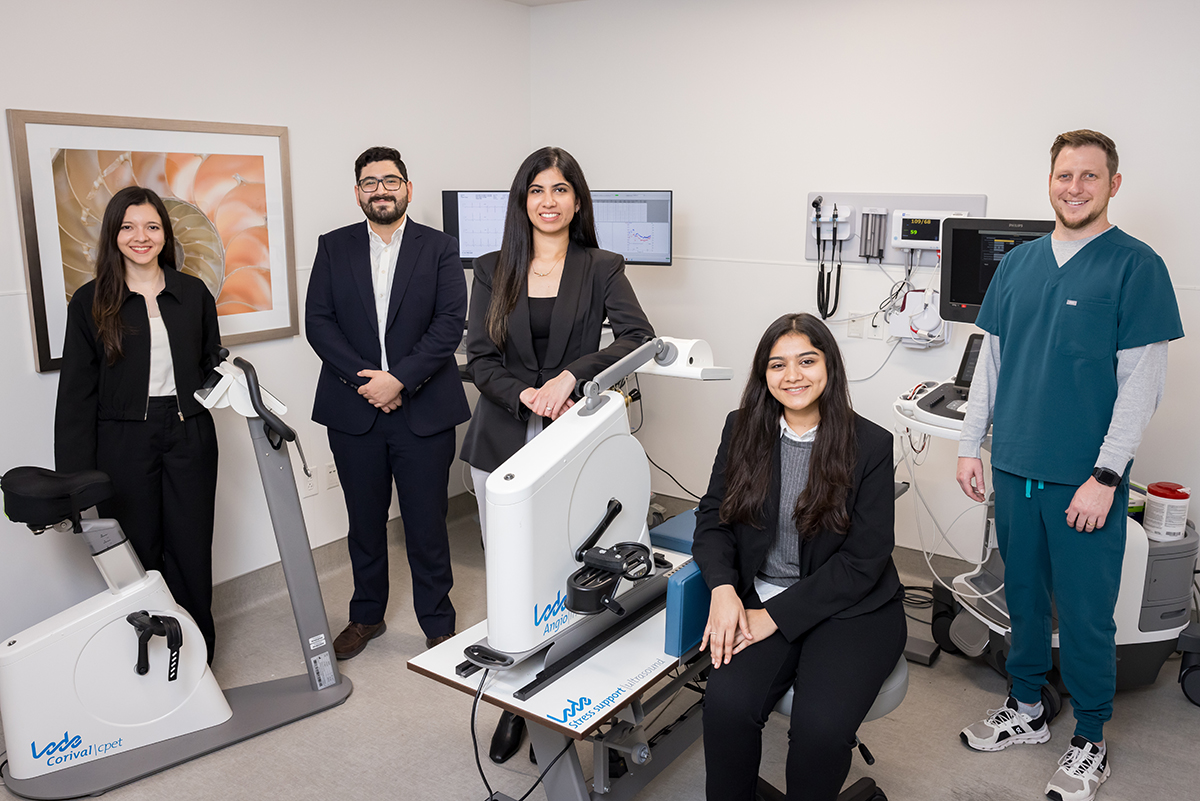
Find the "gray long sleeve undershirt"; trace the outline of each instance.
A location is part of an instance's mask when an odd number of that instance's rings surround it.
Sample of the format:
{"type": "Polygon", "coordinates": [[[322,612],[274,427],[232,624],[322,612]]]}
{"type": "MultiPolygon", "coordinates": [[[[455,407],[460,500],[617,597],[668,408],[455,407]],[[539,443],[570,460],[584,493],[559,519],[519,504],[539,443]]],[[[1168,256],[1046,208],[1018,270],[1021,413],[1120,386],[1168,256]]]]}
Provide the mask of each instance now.
{"type": "MultiPolygon", "coordinates": [[[[1117,351],[1117,394],[1109,427],[1094,464],[1122,474],[1136,451],[1145,430],[1164,395],[1167,364],[1167,340],[1117,351]]],[[[979,361],[972,379],[969,400],[960,438],[959,457],[979,458],[982,442],[992,422],[1000,360],[999,338],[985,332],[979,361]]],[[[1052,241],[1055,256],[1060,267],[1093,238],[1067,243],[1052,241]]]]}
{"type": "MultiPolygon", "coordinates": [[[[1166,377],[1168,342],[1163,341],[1144,346],[1117,351],[1117,395],[1110,424],[1094,465],[1122,473],[1136,451],[1145,429],[1163,397],[1166,377]]],[[[979,458],[982,441],[991,425],[1000,363],[999,338],[985,332],[980,358],[972,380],[969,401],[960,439],[959,457],[979,458]]]]}

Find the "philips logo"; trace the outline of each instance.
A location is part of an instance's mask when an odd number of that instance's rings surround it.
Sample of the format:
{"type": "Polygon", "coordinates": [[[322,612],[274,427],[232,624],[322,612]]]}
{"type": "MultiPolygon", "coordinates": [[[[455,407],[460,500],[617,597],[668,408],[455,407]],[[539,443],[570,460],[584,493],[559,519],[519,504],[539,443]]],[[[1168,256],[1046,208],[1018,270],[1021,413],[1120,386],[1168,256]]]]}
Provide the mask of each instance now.
{"type": "Polygon", "coordinates": [[[539,608],[536,603],[533,611],[534,627],[542,627],[542,634],[546,635],[554,633],[568,621],[570,613],[565,606],[565,599],[561,591],[559,591],[554,602],[550,605],[542,608],[539,613],[539,608]]]}
{"type": "Polygon", "coordinates": [[[586,697],[581,697],[577,700],[569,700],[569,705],[564,710],[561,718],[548,713],[547,717],[559,723],[565,724],[570,719],[575,717],[592,703],[591,699],[586,697]]]}
{"type": "Polygon", "coordinates": [[[32,755],[35,760],[45,759],[46,766],[54,766],[73,761],[89,759],[93,757],[103,755],[112,750],[123,747],[123,737],[108,743],[88,745],[82,748],[82,738],[78,735],[71,736],[68,732],[64,732],[63,739],[56,741],[52,741],[39,749],[35,741],[30,742],[32,755]]]}

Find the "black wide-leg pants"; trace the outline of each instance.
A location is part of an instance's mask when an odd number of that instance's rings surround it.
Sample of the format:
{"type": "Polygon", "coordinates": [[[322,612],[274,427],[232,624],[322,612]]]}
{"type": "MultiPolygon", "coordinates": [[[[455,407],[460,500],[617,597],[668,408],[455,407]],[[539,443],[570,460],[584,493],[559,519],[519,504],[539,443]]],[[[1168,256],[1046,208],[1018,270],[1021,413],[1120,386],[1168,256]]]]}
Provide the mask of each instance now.
{"type": "Polygon", "coordinates": [[[115,496],[97,506],[100,516],[117,519],[146,570],[160,571],[176,602],[190,614],[204,636],[207,658],[211,664],[215,643],[215,629],[212,613],[212,550],[218,457],[217,437],[213,420],[207,410],[181,421],[176,398],[150,398],[145,421],[99,420],[97,434],[97,468],[111,476],[115,496]]]}
{"type": "Polygon", "coordinates": [[[703,718],[707,797],[710,801],[754,801],[761,754],[762,729],[771,712],[790,686],[794,688],[786,772],[788,801],[835,801],[848,774],[857,730],[904,649],[907,633],[902,603],[898,598],[876,610],[853,618],[825,620],[796,641],[789,642],[779,633],[750,646],[709,675],[703,718]]]}

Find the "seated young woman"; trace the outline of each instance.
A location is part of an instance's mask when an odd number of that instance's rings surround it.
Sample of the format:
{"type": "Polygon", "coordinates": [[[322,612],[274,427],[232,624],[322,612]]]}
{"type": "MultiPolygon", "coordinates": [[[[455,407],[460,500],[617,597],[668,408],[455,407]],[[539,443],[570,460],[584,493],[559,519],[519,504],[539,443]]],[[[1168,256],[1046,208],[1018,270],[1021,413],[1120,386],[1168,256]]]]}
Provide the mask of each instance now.
{"type": "Polygon", "coordinates": [[[709,801],[754,801],[761,751],[761,734],[765,721],[789,687],[794,689],[786,773],[788,800],[834,801],[848,773],[857,730],[904,648],[906,636],[901,587],[891,555],[894,545],[893,435],[853,411],[842,357],[830,330],[812,314],[788,314],[771,323],[758,344],[739,409],[727,417],[708,488],[698,510],[693,554],[713,597],[701,648],[709,648],[713,664],[704,704],[704,745],[709,801]]]}

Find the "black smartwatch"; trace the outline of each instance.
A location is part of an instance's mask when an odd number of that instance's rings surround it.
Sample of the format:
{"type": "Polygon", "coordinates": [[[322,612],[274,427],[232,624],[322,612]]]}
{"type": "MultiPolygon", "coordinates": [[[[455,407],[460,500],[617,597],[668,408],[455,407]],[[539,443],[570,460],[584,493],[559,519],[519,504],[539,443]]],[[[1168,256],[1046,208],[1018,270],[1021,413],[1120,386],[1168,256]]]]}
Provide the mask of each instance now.
{"type": "Polygon", "coordinates": [[[1096,467],[1092,473],[1092,477],[1099,483],[1107,487],[1116,487],[1121,483],[1122,475],[1110,469],[1103,467],[1096,467]]]}

